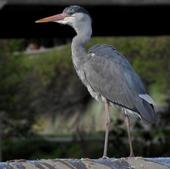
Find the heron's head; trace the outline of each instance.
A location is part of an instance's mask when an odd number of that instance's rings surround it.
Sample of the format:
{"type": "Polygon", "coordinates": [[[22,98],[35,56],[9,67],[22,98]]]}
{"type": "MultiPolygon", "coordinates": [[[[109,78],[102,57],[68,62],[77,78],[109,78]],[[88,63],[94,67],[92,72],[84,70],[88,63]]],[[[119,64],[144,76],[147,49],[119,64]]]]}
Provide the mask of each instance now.
{"type": "Polygon", "coordinates": [[[91,21],[88,11],[81,7],[76,5],[71,5],[73,6],[70,6],[64,9],[62,13],[55,15],[44,18],[36,21],[36,23],[41,23],[52,22],[56,22],[62,24],[66,24],[71,26],[76,29],[76,28],[81,26],[81,27],[88,23],[91,23],[91,21]]]}

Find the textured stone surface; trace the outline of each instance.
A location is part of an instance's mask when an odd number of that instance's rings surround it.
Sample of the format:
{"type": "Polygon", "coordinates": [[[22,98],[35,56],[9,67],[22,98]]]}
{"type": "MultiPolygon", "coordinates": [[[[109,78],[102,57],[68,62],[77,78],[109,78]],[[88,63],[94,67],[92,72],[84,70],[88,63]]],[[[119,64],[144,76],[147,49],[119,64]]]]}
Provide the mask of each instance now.
{"type": "Polygon", "coordinates": [[[170,168],[170,158],[165,158],[165,166],[164,163],[164,158],[151,158],[151,161],[148,157],[147,159],[140,157],[136,157],[134,158],[123,158],[117,159],[113,158],[103,159],[63,159],[45,160],[29,161],[25,160],[15,160],[2,163],[0,163],[0,169],[166,169],[170,168]]]}

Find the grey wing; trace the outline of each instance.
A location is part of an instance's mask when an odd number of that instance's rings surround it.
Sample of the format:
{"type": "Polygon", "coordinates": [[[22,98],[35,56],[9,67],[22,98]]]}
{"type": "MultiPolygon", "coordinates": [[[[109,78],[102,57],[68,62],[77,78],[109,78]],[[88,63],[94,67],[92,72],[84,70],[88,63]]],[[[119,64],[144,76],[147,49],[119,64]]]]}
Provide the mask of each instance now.
{"type": "Polygon", "coordinates": [[[91,55],[91,59],[85,65],[85,69],[86,77],[88,82],[93,89],[95,91],[99,93],[113,103],[121,106],[136,112],[149,121],[154,121],[155,116],[153,108],[145,101],[138,96],[141,94],[145,94],[146,92],[142,82],[139,77],[135,72],[132,67],[124,56],[123,56],[115,49],[107,45],[99,45],[89,50],[89,55],[91,55]]]}

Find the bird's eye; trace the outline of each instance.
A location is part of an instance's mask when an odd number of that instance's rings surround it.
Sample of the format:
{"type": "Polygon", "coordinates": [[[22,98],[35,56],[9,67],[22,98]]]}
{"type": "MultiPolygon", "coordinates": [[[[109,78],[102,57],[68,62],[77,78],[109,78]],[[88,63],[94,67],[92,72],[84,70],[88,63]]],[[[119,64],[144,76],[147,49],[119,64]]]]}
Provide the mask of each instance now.
{"type": "Polygon", "coordinates": [[[70,11],[70,15],[73,15],[74,14],[74,10],[73,9],[70,11]]]}

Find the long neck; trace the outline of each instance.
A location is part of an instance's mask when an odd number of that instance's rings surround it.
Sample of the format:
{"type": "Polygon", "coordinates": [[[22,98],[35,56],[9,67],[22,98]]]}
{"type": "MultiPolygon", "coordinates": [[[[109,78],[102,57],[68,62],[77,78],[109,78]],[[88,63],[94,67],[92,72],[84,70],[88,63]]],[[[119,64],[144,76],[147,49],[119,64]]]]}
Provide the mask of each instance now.
{"type": "Polygon", "coordinates": [[[76,27],[74,28],[77,34],[73,39],[71,47],[72,49],[72,56],[74,64],[76,65],[81,64],[79,63],[87,58],[87,53],[85,47],[84,47],[86,43],[90,40],[92,32],[91,23],[90,19],[88,22],[84,23],[81,24],[81,23],[76,27]]]}

